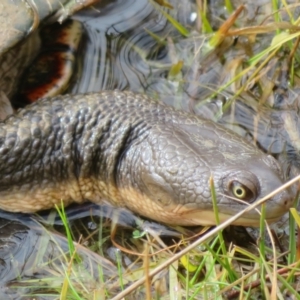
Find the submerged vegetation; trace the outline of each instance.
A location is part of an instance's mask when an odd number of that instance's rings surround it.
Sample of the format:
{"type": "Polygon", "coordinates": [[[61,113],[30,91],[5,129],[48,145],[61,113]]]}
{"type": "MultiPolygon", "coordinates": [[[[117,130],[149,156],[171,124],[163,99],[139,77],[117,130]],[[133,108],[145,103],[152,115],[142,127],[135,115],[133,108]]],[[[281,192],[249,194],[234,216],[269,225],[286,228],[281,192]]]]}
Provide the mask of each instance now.
{"type": "MultiPolygon", "coordinates": [[[[285,219],[277,226],[270,227],[264,220],[264,209],[262,213],[260,229],[228,228],[233,219],[219,225],[217,208],[215,204],[216,228],[197,228],[168,227],[138,218],[125,211],[89,206],[87,210],[90,214],[76,221],[71,220],[63,208],[56,208],[62,222],[59,226],[54,211],[47,220],[36,218],[36,228],[39,238],[31,257],[30,275],[21,276],[6,285],[11,289],[25,295],[23,299],[138,299],[256,299],[260,297],[267,299],[299,299],[300,250],[296,238],[296,230],[300,225],[300,218],[295,208],[291,210],[289,222],[285,219]]],[[[264,134],[258,125],[264,121],[263,111],[271,112],[275,109],[299,108],[297,92],[299,88],[300,68],[300,52],[298,48],[300,37],[299,14],[300,6],[297,2],[290,4],[285,1],[268,1],[264,4],[256,3],[238,4],[234,1],[226,0],[209,3],[205,0],[196,0],[195,27],[183,25],[176,18],[176,8],[171,1],[150,1],[157,11],[172,24],[175,34],[161,36],[145,27],[145,33],[156,41],[157,57],[162,49],[168,49],[172,64],[162,63],[157,67],[165,70],[167,85],[181,95],[183,90],[193,99],[192,110],[201,115],[204,107],[210,108],[212,103],[217,103],[212,117],[249,138],[265,151],[274,154],[280,159],[286,159],[286,178],[292,178],[294,164],[286,152],[280,153],[273,147],[276,142],[272,141],[265,146],[264,134]],[[248,127],[243,122],[241,128],[234,125],[240,121],[235,114],[240,108],[249,108],[256,113],[256,122],[248,127]],[[193,45],[194,52],[189,51],[187,56],[185,48],[188,43],[193,45]],[[206,75],[213,69],[216,74],[206,75]]],[[[288,118],[283,127],[297,153],[299,138],[293,130],[298,125],[288,118]]],[[[155,63],[136,46],[135,50],[150,65],[155,63]]],[[[155,92],[147,91],[155,97],[155,92]]]]}

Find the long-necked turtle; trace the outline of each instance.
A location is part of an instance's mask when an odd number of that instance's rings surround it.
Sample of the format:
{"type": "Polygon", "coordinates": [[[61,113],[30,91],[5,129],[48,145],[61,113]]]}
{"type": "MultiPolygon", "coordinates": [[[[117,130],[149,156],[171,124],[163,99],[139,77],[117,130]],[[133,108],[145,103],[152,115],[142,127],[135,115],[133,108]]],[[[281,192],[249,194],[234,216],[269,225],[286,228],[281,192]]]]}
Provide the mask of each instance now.
{"type": "MultiPolygon", "coordinates": [[[[210,177],[214,179],[220,219],[225,220],[245,207],[270,193],[283,183],[282,174],[275,160],[233,133],[210,121],[159,104],[144,95],[117,91],[104,91],[96,94],[58,97],[44,100],[25,109],[6,119],[0,128],[0,208],[12,211],[32,212],[50,208],[64,200],[65,204],[90,200],[100,203],[104,199],[117,206],[123,206],[150,218],[163,222],[184,225],[215,224],[215,220],[209,184],[210,177]]],[[[273,196],[267,204],[267,220],[276,221],[292,204],[292,198],[289,192],[285,190],[273,196]]],[[[259,223],[259,215],[253,209],[234,223],[242,225],[254,225],[259,223]]],[[[40,13],[37,3],[22,10],[31,9],[31,21],[35,13],[42,18],[51,13],[40,13]]],[[[25,22],[29,32],[36,22],[25,22]]],[[[20,47],[25,47],[23,42],[13,51],[21,51],[20,47]]],[[[14,45],[18,35],[9,44],[14,45]]],[[[12,12],[11,6],[7,6],[7,11],[12,12]]],[[[58,9],[58,1],[57,6],[50,12],[58,9]]],[[[9,95],[10,91],[3,91],[9,95]]],[[[11,77],[7,81],[13,81],[11,77]]]]}

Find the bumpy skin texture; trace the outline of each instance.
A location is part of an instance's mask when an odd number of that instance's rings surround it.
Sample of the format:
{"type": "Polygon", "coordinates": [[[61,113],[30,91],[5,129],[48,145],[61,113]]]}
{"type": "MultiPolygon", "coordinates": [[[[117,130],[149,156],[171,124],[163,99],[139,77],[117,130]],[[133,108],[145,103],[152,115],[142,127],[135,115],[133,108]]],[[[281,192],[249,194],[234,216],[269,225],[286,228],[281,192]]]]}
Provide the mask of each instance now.
{"type": "MultiPolygon", "coordinates": [[[[116,206],[124,206],[147,217],[163,222],[184,225],[215,224],[208,178],[213,177],[216,191],[220,217],[223,221],[246,206],[234,199],[233,188],[245,187],[246,202],[252,203],[282,185],[281,171],[274,159],[264,154],[233,133],[212,122],[200,118],[159,104],[145,96],[128,92],[104,91],[97,94],[65,96],[42,100],[20,111],[15,115],[8,118],[0,127],[0,208],[11,211],[31,212],[52,207],[62,199],[66,204],[88,200],[99,202],[105,200],[116,206]]],[[[283,191],[266,202],[267,218],[271,221],[278,219],[292,204],[292,197],[288,191],[283,191]]],[[[254,225],[258,224],[259,216],[256,211],[251,211],[235,224],[254,225]]]]}

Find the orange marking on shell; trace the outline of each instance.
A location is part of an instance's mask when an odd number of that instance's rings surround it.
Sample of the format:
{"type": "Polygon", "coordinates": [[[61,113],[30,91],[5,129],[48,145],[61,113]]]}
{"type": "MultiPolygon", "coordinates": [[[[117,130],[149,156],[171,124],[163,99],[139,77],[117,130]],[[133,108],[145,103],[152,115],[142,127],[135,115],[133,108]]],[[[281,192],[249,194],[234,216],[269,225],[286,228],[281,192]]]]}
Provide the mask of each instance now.
{"type": "Polygon", "coordinates": [[[74,20],[62,25],[55,25],[53,34],[49,29],[44,30],[42,35],[44,38],[44,47],[40,53],[32,64],[24,78],[20,93],[18,97],[28,104],[34,102],[40,98],[54,96],[63,93],[67,88],[75,66],[75,55],[78,48],[82,36],[83,30],[82,24],[74,20]]]}

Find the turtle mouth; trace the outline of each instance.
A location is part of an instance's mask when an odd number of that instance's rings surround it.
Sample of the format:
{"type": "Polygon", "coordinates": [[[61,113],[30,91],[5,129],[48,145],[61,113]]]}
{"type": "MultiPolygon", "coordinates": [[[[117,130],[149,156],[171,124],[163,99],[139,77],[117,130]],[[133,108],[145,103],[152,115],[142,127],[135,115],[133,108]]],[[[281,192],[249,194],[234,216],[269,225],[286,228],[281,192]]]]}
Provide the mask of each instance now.
{"type": "MultiPolygon", "coordinates": [[[[214,226],[217,224],[215,214],[213,211],[196,211],[187,213],[179,217],[181,225],[190,226],[202,225],[207,226],[214,226]]],[[[251,216],[247,215],[243,215],[237,219],[231,222],[230,225],[246,226],[257,227],[260,225],[260,217],[257,212],[256,217],[251,218],[251,216]]],[[[222,213],[218,213],[219,222],[222,223],[228,220],[234,216],[234,215],[222,213]]],[[[283,214],[278,215],[266,218],[267,223],[272,223],[277,221],[281,218],[283,214]]]]}
{"type": "MultiPolygon", "coordinates": [[[[212,207],[200,208],[195,206],[195,204],[185,205],[173,203],[169,203],[168,205],[161,205],[144,194],[132,188],[123,188],[121,191],[122,198],[127,199],[125,207],[139,214],[156,221],[174,225],[189,226],[214,226],[218,223],[216,220],[215,213],[212,207]]],[[[268,223],[275,222],[281,218],[283,214],[287,212],[290,207],[292,202],[290,197],[281,197],[280,202],[276,201],[268,202],[266,206],[266,214],[265,218],[268,223]]],[[[246,212],[230,224],[244,226],[252,226],[257,227],[260,223],[260,206],[257,207],[246,212]]],[[[222,206],[218,208],[218,214],[219,222],[222,223],[233,217],[248,206],[238,204],[240,205],[222,206]]]]}
{"type": "MultiPolygon", "coordinates": [[[[217,223],[222,223],[232,218],[245,208],[240,206],[223,209],[219,207],[217,212],[218,216],[218,222],[216,219],[216,214],[213,210],[213,208],[209,209],[188,208],[184,206],[178,206],[173,208],[174,210],[172,211],[173,215],[172,224],[187,226],[197,226],[195,225],[213,226],[217,224],[217,223]],[[176,213],[177,217],[174,217],[176,213]]],[[[280,220],[283,215],[287,213],[293,202],[290,198],[288,199],[282,199],[281,203],[272,203],[272,208],[267,202],[266,210],[266,214],[264,218],[268,223],[272,223],[280,220]]],[[[260,215],[261,207],[259,204],[259,206],[248,211],[243,214],[237,219],[232,221],[229,225],[248,226],[258,227],[260,225],[261,213],[260,215]]]]}

